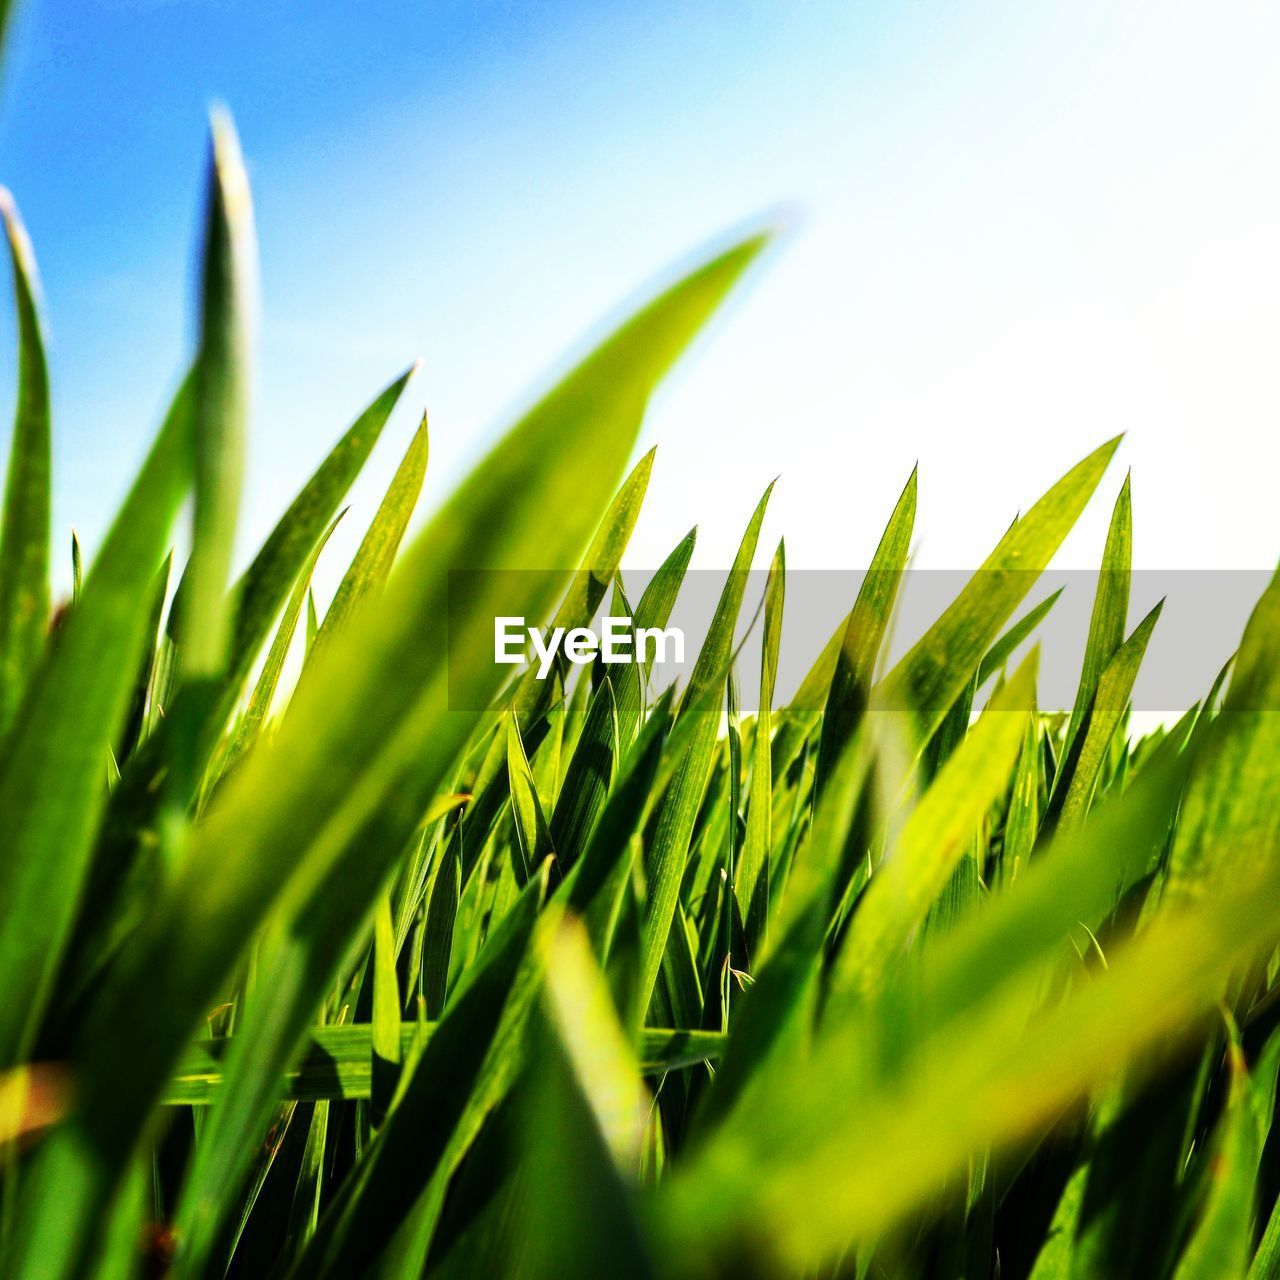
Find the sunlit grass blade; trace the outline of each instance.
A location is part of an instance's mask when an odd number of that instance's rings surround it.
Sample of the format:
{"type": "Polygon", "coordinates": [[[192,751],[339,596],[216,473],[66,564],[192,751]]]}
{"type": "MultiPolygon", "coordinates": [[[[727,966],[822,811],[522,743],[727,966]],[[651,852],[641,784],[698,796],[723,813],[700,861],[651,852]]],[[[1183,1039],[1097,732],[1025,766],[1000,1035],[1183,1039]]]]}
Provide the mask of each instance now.
{"type": "Polygon", "coordinates": [[[427,421],[424,415],[359,548],[330,605],[316,638],[312,656],[346,624],[361,601],[385,586],[410,519],[419,499],[427,464],[429,441],[427,421]]]}
{"type": "Polygon", "coordinates": [[[534,867],[541,865],[546,856],[553,852],[553,842],[543,811],[533,774],[524,751],[515,717],[513,712],[508,719],[507,740],[508,775],[517,845],[522,858],[521,883],[526,880],[534,867]]]}

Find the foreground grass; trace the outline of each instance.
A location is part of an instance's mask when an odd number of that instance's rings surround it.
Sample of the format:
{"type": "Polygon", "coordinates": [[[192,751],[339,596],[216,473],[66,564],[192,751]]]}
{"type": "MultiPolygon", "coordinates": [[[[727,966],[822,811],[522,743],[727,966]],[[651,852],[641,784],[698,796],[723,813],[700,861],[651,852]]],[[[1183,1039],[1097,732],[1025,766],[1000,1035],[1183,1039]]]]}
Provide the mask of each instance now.
{"type": "MultiPolygon", "coordinates": [[[[249,194],[230,123],[215,122],[193,363],[122,510],[65,609],[50,619],[50,413],[33,259],[12,205],[5,212],[17,290],[20,383],[0,542],[0,1250],[4,1276],[799,1276],[1268,1277],[1280,1274],[1275,947],[1280,938],[1279,585],[1260,600],[1228,676],[1175,726],[1137,742],[1126,734],[1129,699],[1158,610],[1129,631],[1129,483],[1116,500],[1076,702],[1065,716],[1037,708],[1035,657],[1009,664],[1045,611],[1018,608],[1101,483],[1115,442],[1087,457],[1017,520],[958,597],[902,660],[886,669],[883,652],[916,519],[915,476],[903,491],[847,616],[793,696],[774,704],[787,571],[779,546],[751,644],[762,646],[760,712],[741,717],[733,664],[768,493],[753,515],[693,672],[681,689],[652,689],[635,668],[572,668],[507,684],[490,658],[495,614],[588,624],[606,600],[643,502],[651,456],[624,476],[649,394],[764,246],[761,236],[728,247],[639,310],[524,416],[401,552],[427,466],[426,426],[418,431],[327,613],[318,615],[309,582],[341,506],[411,377],[399,376],[356,418],[239,579],[229,580],[245,429],[254,264],[249,194]],[[171,538],[189,502],[191,554],[171,591],[171,538]],[[287,698],[280,677],[295,644],[305,656],[287,698]]],[[[692,534],[634,602],[635,624],[663,626],[682,587],[692,534]]]]}

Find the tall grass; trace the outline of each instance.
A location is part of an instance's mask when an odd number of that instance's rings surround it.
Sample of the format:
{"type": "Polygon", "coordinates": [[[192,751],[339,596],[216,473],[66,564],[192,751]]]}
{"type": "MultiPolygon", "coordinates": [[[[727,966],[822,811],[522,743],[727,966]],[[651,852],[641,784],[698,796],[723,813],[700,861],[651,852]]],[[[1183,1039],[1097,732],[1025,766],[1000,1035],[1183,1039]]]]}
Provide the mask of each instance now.
{"type": "Polygon", "coordinates": [[[1037,707],[1036,655],[1009,665],[1049,606],[1017,611],[1100,485],[1116,442],[1082,460],[1014,523],[966,586],[899,662],[884,657],[917,515],[913,474],[839,626],[794,694],[774,700],[788,575],[779,545],[762,603],[746,595],[770,493],[756,507],[689,679],[661,689],[638,668],[571,667],[509,682],[491,659],[496,614],[584,626],[612,595],[640,626],[664,625],[685,582],[694,535],[681,542],[631,608],[619,566],[644,500],[652,455],[624,475],[650,394],[767,243],[758,234],[711,257],[629,317],[524,415],[402,548],[428,465],[424,420],[326,612],[309,587],[345,497],[409,386],[410,369],[357,415],[240,577],[230,577],[251,376],[255,264],[250,194],[230,122],[213,127],[192,363],[117,518],[56,615],[50,608],[50,404],[34,259],[12,203],[3,208],[17,293],[18,394],[0,543],[0,1252],[7,1277],[743,1277],[1274,1277],[1279,1275],[1276,946],[1280,939],[1280,585],[1259,601],[1228,676],[1176,725],[1133,741],[1127,709],[1158,610],[1128,629],[1131,513],[1127,480],[1115,504],[1075,706],[1051,715],[1037,707]],[[737,644],[761,646],[758,713],[740,714],[737,644]],[[188,509],[190,556],[171,576],[174,531],[188,509]],[[290,651],[303,655],[295,686],[283,679],[290,651]]]}

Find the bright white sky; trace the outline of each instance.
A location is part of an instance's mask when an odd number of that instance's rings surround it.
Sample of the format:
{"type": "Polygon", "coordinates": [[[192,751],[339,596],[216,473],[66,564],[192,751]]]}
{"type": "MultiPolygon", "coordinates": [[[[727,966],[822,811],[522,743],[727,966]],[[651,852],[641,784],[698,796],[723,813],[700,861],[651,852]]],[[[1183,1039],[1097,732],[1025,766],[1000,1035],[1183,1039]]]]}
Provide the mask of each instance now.
{"type": "Polygon", "coordinates": [[[918,565],[975,565],[1013,516],[1079,457],[1118,431],[1129,434],[1096,506],[1063,555],[1072,566],[1096,563],[1113,494],[1132,466],[1138,564],[1162,567],[1268,567],[1276,561],[1280,320],[1280,11],[1267,0],[915,0],[909,3],[760,2],[408,5],[351,20],[277,5],[136,5],[119,2],[72,20],[37,2],[25,17],[0,146],[3,174],[27,211],[49,292],[59,416],[59,528],[76,522],[92,547],[142,450],[180,359],[205,103],[216,93],[231,104],[253,170],[264,258],[265,328],[244,548],[249,551],[361,402],[418,354],[426,365],[327,561],[338,573],[425,403],[434,425],[427,505],[436,503],[526,395],[598,321],[697,246],[768,208],[788,205],[795,224],[785,243],[663,397],[645,431],[660,453],[631,560],[651,566],[696,522],[701,567],[725,565],[763,485],[780,474],[761,558],[785,532],[792,567],[857,568],[865,563],[912,464],[921,462],[918,565]]]}

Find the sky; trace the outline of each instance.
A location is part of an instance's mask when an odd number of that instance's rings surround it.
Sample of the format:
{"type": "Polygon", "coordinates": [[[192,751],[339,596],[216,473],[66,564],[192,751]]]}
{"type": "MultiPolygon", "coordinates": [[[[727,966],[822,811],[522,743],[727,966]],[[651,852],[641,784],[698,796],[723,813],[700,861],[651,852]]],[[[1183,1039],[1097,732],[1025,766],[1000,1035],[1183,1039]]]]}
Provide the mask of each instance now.
{"type": "MultiPolygon", "coordinates": [[[[416,357],[424,362],[326,559],[338,574],[424,407],[430,411],[433,447],[423,510],[433,508],[525,401],[625,303],[733,229],[775,220],[786,228],[763,266],[653,405],[641,446],[659,445],[650,494],[629,558],[649,568],[696,522],[699,567],[726,566],[759,492],[778,475],[761,557],[785,533],[790,567],[864,567],[911,467],[921,464],[916,564],[940,569],[975,566],[1014,516],[1080,457],[1119,431],[1127,435],[1100,495],[1062,554],[1073,568],[1097,563],[1112,497],[1132,468],[1137,564],[1162,569],[1270,568],[1280,553],[1277,506],[1280,315],[1280,8],[1269,0],[898,0],[663,0],[525,4],[484,0],[311,0],[30,0],[18,15],[0,103],[0,180],[12,189],[31,232],[43,277],[54,383],[58,547],[74,523],[91,556],[147,445],[188,350],[207,107],[223,101],[236,119],[254,186],[264,303],[242,545],[245,558],[361,405],[416,357]]],[[[0,399],[12,395],[12,360],[0,362],[0,399]]],[[[0,319],[0,350],[11,349],[12,319],[0,319]]]]}

